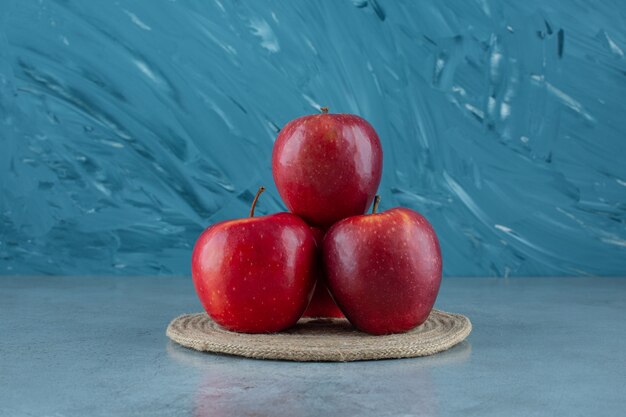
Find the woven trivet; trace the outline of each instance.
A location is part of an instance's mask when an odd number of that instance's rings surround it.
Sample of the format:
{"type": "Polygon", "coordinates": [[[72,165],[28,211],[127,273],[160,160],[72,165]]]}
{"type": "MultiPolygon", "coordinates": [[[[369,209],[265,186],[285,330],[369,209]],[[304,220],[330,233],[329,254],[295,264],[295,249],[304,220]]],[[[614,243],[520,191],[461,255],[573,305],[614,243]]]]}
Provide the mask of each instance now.
{"type": "Polygon", "coordinates": [[[448,349],[464,340],[470,334],[472,327],[470,320],[463,315],[449,313],[433,309],[426,322],[414,329],[406,333],[381,336],[373,336],[357,331],[344,319],[301,319],[297,325],[281,333],[269,334],[248,334],[231,332],[221,328],[204,313],[189,314],[178,317],[169,324],[166,333],[169,338],[183,346],[201,351],[234,355],[252,358],[297,361],[349,361],[406,358],[431,355],[448,349]]]}

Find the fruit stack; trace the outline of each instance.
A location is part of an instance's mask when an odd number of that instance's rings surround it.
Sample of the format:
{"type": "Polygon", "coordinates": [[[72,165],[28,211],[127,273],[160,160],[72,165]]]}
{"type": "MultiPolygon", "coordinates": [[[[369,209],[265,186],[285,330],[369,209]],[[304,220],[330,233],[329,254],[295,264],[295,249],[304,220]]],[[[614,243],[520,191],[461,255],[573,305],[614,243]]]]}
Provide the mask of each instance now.
{"type": "Polygon", "coordinates": [[[433,307],[441,283],[442,263],[439,243],[433,228],[423,216],[409,208],[396,208],[377,213],[380,198],[375,195],[381,179],[383,157],[379,138],[372,126],[361,117],[349,114],[331,114],[323,107],[321,114],[304,116],[289,122],[280,132],[274,145],[272,160],[273,175],[278,191],[290,212],[254,217],[255,206],[264,187],[259,188],[247,218],[221,222],[208,227],[197,240],[192,257],[192,275],[197,293],[206,311],[215,322],[227,330],[250,333],[274,333],[291,327],[302,317],[345,317],[359,330],[376,335],[406,332],[423,323],[433,307]],[[373,203],[372,214],[364,214],[373,203]]]}

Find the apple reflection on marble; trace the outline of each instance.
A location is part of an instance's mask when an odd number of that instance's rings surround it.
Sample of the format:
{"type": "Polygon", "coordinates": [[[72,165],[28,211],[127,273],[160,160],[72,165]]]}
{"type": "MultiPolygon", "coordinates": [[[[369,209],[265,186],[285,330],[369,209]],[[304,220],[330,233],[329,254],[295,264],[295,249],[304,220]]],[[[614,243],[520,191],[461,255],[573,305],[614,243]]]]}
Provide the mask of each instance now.
{"type": "Polygon", "coordinates": [[[471,353],[471,342],[465,341],[445,352],[424,358],[367,362],[335,363],[289,363],[289,367],[282,371],[276,367],[277,361],[253,361],[229,356],[214,356],[211,360],[206,354],[181,347],[172,342],[167,345],[168,355],[182,366],[196,369],[199,373],[192,414],[199,417],[211,416],[252,415],[259,412],[259,404],[276,416],[309,416],[312,410],[330,415],[356,415],[369,413],[368,404],[375,404],[376,410],[392,409],[399,413],[438,416],[438,404],[446,390],[445,384],[438,383],[437,375],[447,368],[460,365],[469,360],[471,353]],[[339,402],[338,394],[345,400],[339,402]],[[288,378],[290,384],[283,383],[288,378]]]}

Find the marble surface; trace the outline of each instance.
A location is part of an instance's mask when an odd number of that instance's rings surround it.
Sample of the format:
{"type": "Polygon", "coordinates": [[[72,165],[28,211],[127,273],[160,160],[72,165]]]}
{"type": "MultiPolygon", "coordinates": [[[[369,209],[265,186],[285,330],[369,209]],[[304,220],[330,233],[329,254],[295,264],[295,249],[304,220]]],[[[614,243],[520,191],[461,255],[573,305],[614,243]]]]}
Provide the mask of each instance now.
{"type": "Polygon", "coordinates": [[[259,214],[285,210],[272,181],[270,157],[276,134],[290,120],[329,105],[331,112],[355,113],[369,120],[379,133],[385,155],[380,189],[382,210],[399,205],[419,210],[433,225],[441,239],[446,276],[624,275],[626,268],[626,140],[626,1],[490,0],[464,1],[362,0],[313,1],[65,0],[0,0],[0,274],[188,275],[191,244],[210,223],[246,215],[252,197],[260,184],[269,187],[258,207],[259,214]]]}
{"type": "Polygon", "coordinates": [[[513,279],[445,278],[436,307],[469,315],[475,327],[468,340],[447,352],[424,358],[353,363],[297,363],[251,360],[199,353],[175,345],[164,336],[166,324],[178,314],[201,310],[189,278],[141,277],[94,278],[58,277],[0,277],[0,416],[260,416],[548,416],[618,416],[626,409],[626,320],[626,278],[517,278],[513,279]]]}

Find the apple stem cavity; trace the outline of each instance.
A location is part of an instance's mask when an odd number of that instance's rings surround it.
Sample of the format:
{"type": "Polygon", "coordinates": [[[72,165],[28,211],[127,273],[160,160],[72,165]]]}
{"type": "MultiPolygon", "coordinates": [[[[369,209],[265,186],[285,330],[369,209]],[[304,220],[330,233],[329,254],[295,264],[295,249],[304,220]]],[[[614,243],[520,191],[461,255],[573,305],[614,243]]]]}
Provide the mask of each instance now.
{"type": "Polygon", "coordinates": [[[249,217],[254,217],[255,208],[258,200],[261,194],[265,191],[265,187],[261,186],[258,190],[252,203],[249,214],[249,217]]]}
{"type": "Polygon", "coordinates": [[[381,197],[379,196],[381,195],[376,195],[374,201],[373,207],[372,210],[372,214],[376,214],[377,212],[378,206],[380,202],[381,197]]]}
{"type": "Polygon", "coordinates": [[[329,108],[325,106],[321,107],[320,109],[323,114],[327,114],[329,112],[329,108]]]}

